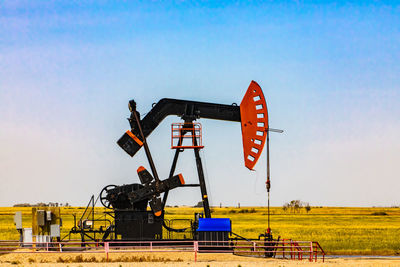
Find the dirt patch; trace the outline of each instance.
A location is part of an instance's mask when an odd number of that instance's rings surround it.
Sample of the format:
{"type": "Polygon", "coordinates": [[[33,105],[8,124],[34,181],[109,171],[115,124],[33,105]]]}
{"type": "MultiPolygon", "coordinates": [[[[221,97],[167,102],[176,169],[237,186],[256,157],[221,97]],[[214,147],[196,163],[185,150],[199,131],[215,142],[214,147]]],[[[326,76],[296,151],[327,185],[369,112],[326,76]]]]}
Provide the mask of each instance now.
{"type": "Polygon", "coordinates": [[[197,262],[194,262],[194,252],[181,252],[177,253],[165,252],[158,252],[156,253],[110,253],[109,258],[109,262],[106,262],[105,253],[32,253],[6,254],[0,256],[0,266],[24,266],[37,267],[63,266],[76,267],[95,266],[106,267],[110,266],[115,267],[134,267],[138,266],[171,267],[183,266],[208,267],[224,267],[267,266],[279,267],[306,266],[343,267],[347,266],[354,267],[362,266],[371,267],[388,267],[400,266],[400,259],[396,259],[384,258],[380,259],[366,258],[353,258],[349,259],[345,258],[326,259],[324,264],[321,259],[312,263],[307,260],[299,261],[276,259],[255,258],[242,256],[238,256],[226,253],[222,254],[210,253],[199,253],[197,256],[197,262]]]}

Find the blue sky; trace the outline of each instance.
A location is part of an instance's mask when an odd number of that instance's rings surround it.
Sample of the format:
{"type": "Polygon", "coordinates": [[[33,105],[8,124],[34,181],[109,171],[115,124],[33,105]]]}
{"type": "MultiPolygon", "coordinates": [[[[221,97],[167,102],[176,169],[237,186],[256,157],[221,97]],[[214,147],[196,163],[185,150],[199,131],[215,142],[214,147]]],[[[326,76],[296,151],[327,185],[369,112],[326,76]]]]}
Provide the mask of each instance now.
{"type": "MultiPolygon", "coordinates": [[[[36,1],[0,1],[0,158],[0,178],[5,185],[0,190],[0,206],[22,202],[55,201],[84,205],[92,194],[97,194],[106,184],[126,184],[138,181],[135,168],[148,165],[142,151],[133,160],[114,143],[128,127],[127,101],[134,97],[142,114],[148,111],[153,103],[164,97],[223,103],[240,102],[251,80],[257,81],[263,89],[268,103],[271,127],[285,129],[285,134],[271,136],[272,205],[280,205],[293,199],[300,199],[314,205],[369,206],[398,205],[400,138],[400,5],[393,1],[301,1],[179,2],[36,1]]],[[[205,147],[203,154],[205,160],[211,201],[213,205],[265,205],[265,156],[261,158],[254,173],[243,167],[240,125],[228,122],[200,120],[203,125],[205,147]]],[[[151,135],[149,141],[160,175],[167,175],[173,154],[169,147],[169,124],[180,120],[171,116],[151,135]]],[[[183,188],[171,193],[169,204],[195,204],[201,194],[194,189],[183,188]]],[[[194,156],[188,151],[178,166],[188,181],[196,182],[194,156]]]]}

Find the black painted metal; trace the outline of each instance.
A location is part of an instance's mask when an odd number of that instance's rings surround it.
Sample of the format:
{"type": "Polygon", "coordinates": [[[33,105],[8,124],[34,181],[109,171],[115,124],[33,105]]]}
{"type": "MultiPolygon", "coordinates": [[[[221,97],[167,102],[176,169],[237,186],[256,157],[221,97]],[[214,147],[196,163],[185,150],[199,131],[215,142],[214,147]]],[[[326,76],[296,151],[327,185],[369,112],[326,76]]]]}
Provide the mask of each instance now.
{"type": "MultiPolygon", "coordinates": [[[[194,152],[196,160],[196,164],[198,173],[200,188],[201,190],[201,194],[205,216],[207,218],[211,218],[211,213],[209,205],[208,197],[205,180],[204,175],[204,173],[201,159],[199,151],[200,151],[200,148],[194,148],[194,152]]],[[[194,138],[194,145],[197,146],[197,140],[198,139],[194,138]]]]}
{"type": "Polygon", "coordinates": [[[158,174],[155,167],[154,162],[151,155],[146,139],[146,137],[143,132],[141,125],[140,119],[136,110],[133,110],[132,113],[134,115],[137,127],[135,128],[138,128],[140,135],[142,138],[143,144],[147,158],[149,162],[153,175],[157,183],[158,182],[160,181],[158,174]]]}
{"type": "Polygon", "coordinates": [[[159,196],[162,193],[167,191],[178,187],[181,186],[179,175],[176,175],[161,181],[152,183],[136,190],[132,191],[128,193],[129,200],[133,203],[135,203],[140,201],[144,199],[149,199],[155,196],[159,196]]]}
{"type": "MultiPolygon", "coordinates": [[[[193,148],[194,150],[199,181],[199,184],[185,185],[188,186],[200,186],[202,200],[204,212],[206,218],[211,218],[211,213],[209,205],[208,196],[207,192],[202,163],[199,151],[200,151],[200,148],[193,148]]],[[[170,176],[174,175],[179,154],[182,150],[178,148],[176,150],[170,172],[170,176]]],[[[185,128],[189,129],[193,129],[193,122],[186,118],[185,125],[187,127],[183,127],[181,136],[191,131],[185,129],[185,128]]],[[[165,191],[163,198],[163,210],[168,196],[168,191],[165,191]]],[[[197,146],[197,139],[193,137],[193,146],[197,146]]],[[[179,147],[182,143],[182,138],[180,138],[178,142],[179,147]]],[[[192,133],[193,136],[196,134],[192,133]]]]}
{"type": "MultiPolygon", "coordinates": [[[[177,162],[179,155],[179,154],[182,150],[180,149],[176,149],[172,165],[170,170],[169,177],[172,177],[175,171],[177,162]]],[[[166,190],[163,196],[162,205],[162,212],[164,215],[164,210],[168,196],[169,192],[169,190],[166,190]]],[[[182,143],[182,138],[180,138],[178,142],[178,146],[180,146],[182,143]]]]}
{"type": "MultiPolygon", "coordinates": [[[[146,139],[167,115],[176,115],[181,117],[185,122],[180,134],[182,136],[193,131],[193,121],[202,118],[241,122],[240,107],[236,105],[225,105],[201,102],[172,99],[161,99],[147,114],[141,121],[140,116],[136,109],[136,104],[134,100],[129,101],[129,106],[131,113],[129,120],[131,128],[131,132],[142,141],[155,181],[150,183],[146,183],[143,188],[139,188],[128,193],[128,199],[133,203],[142,200],[150,201],[150,206],[154,207],[156,200],[161,209],[163,215],[156,219],[163,220],[164,210],[170,189],[183,185],[178,182],[178,178],[174,174],[179,156],[183,149],[176,150],[168,179],[160,182],[146,139]],[[159,197],[160,193],[164,193],[162,203],[159,197]]],[[[197,139],[193,138],[194,151],[199,181],[199,185],[186,185],[189,186],[200,186],[201,195],[204,209],[204,214],[206,218],[211,218],[211,214],[206,186],[202,161],[200,155],[200,149],[197,145],[197,139]]],[[[117,220],[122,218],[121,222],[124,226],[119,227],[116,222],[116,228],[115,232],[119,234],[118,228],[122,230],[122,234],[126,232],[131,232],[129,238],[146,237],[151,239],[154,233],[154,238],[159,237],[158,232],[150,229],[148,233],[143,235],[142,231],[137,233],[133,233],[128,222],[125,226],[125,222],[130,220],[117,215],[120,211],[115,210],[117,220]]],[[[133,145],[124,145],[126,140],[122,140],[124,136],[117,142],[129,155],[134,156],[142,145],[138,141],[133,145]]],[[[138,211],[136,215],[128,210],[125,216],[134,218],[140,215],[138,211]]],[[[146,224],[131,221],[136,225],[135,229],[145,227],[146,224]]],[[[182,145],[182,138],[179,139],[178,146],[182,145]]],[[[194,233],[197,229],[192,226],[194,233]]],[[[219,238],[219,233],[215,237],[219,238]]],[[[155,228],[159,229],[159,225],[155,228]]],[[[228,237],[223,237],[224,240],[228,237]]]]}
{"type": "MultiPolygon", "coordinates": [[[[175,115],[179,116],[186,121],[193,121],[200,118],[214,119],[219,120],[241,122],[240,111],[240,107],[236,105],[229,105],[192,101],[165,98],[156,103],[153,107],[141,121],[139,119],[135,112],[131,112],[131,116],[129,120],[132,129],[132,133],[138,136],[142,139],[138,126],[141,126],[144,137],[148,137],[151,133],[161,122],[164,118],[170,115],[175,115]],[[140,124],[136,123],[140,121],[140,124]]],[[[121,146],[121,142],[117,142],[129,155],[134,156],[140,148],[140,146],[126,147],[121,146]]],[[[131,110],[136,110],[136,103],[131,110]]],[[[135,103],[132,99],[130,102],[135,103]]]]}
{"type": "MultiPolygon", "coordinates": [[[[195,146],[194,151],[196,162],[197,171],[198,173],[199,183],[204,212],[206,218],[211,218],[211,213],[209,205],[208,196],[207,192],[202,163],[199,151],[200,151],[200,148],[196,148],[197,144],[197,139],[193,137],[193,145],[195,146]]],[[[181,136],[194,130],[184,130],[187,129],[194,129],[193,124],[193,119],[186,118],[185,124],[180,135],[181,136]]],[[[178,148],[175,153],[174,159],[171,167],[170,176],[174,173],[176,166],[179,154],[182,150],[178,148]]],[[[182,143],[182,136],[177,143],[179,147],[182,143]]],[[[164,194],[164,198],[165,202],[163,202],[165,206],[165,204],[168,194],[164,194]]],[[[190,133],[194,136],[195,134],[194,132],[190,133]]],[[[192,186],[197,186],[195,185],[189,185],[192,186]]]]}
{"type": "Polygon", "coordinates": [[[120,236],[122,238],[119,240],[144,240],[148,239],[153,240],[162,239],[162,228],[163,218],[155,217],[152,211],[143,211],[121,210],[115,210],[115,232],[116,236],[120,236]]]}
{"type": "MultiPolygon", "coordinates": [[[[154,106],[141,121],[139,115],[136,109],[136,102],[133,100],[129,101],[129,106],[131,113],[129,121],[131,126],[131,131],[135,136],[139,136],[143,143],[147,157],[156,180],[156,186],[160,182],[145,138],[150,135],[153,130],[158,126],[163,119],[169,115],[175,115],[180,116],[188,127],[193,128],[193,121],[200,118],[203,118],[241,122],[240,107],[236,105],[227,105],[183,100],[163,98],[154,106]]],[[[211,214],[209,204],[202,163],[198,148],[194,148],[194,152],[196,160],[196,164],[199,180],[204,211],[206,218],[211,218],[211,214]]],[[[124,146],[122,141],[120,140],[117,142],[129,155],[134,156],[136,152],[140,149],[140,146],[124,146]]],[[[181,151],[178,149],[175,154],[169,177],[171,177],[175,171],[177,160],[181,151]]],[[[161,207],[162,211],[165,206],[169,192],[165,189],[161,207]]],[[[152,198],[151,204],[160,200],[152,198]]],[[[194,146],[197,146],[197,141],[194,137],[194,146]]],[[[186,133],[184,128],[181,135],[186,133]]],[[[180,138],[179,142],[181,145],[182,141],[180,138]]]]}
{"type": "Polygon", "coordinates": [[[142,192],[139,190],[143,190],[144,186],[140,184],[134,183],[126,185],[117,186],[107,191],[107,195],[104,197],[106,201],[104,202],[109,203],[108,208],[112,207],[114,209],[121,210],[125,209],[130,210],[141,211],[145,211],[147,207],[148,202],[151,196],[152,195],[143,196],[142,193],[140,199],[132,199],[130,195],[133,192],[142,192]]]}

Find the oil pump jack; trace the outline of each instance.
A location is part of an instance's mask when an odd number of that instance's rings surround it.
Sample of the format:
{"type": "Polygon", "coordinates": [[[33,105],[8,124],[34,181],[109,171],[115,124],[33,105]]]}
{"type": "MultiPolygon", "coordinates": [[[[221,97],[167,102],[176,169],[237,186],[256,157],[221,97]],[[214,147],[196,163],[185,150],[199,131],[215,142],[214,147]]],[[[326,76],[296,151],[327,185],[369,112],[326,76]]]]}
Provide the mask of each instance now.
{"type": "MultiPolygon", "coordinates": [[[[104,187],[99,196],[101,203],[107,208],[112,210],[114,221],[104,232],[103,239],[145,241],[166,239],[163,230],[177,232],[191,231],[190,239],[204,241],[229,241],[232,231],[230,218],[212,218],[208,197],[200,151],[203,147],[201,137],[201,125],[195,121],[201,118],[237,122],[241,123],[242,137],[244,156],[244,164],[250,171],[254,168],[263,150],[269,130],[267,105],[261,87],[253,80],[249,86],[239,106],[235,104],[229,105],[164,98],[154,105],[150,111],[142,118],[137,110],[135,101],[130,99],[129,104],[130,115],[129,120],[130,127],[117,142],[122,149],[132,157],[143,147],[150,167],[150,171],[142,166],[138,168],[137,172],[140,182],[121,186],[111,185],[104,187]],[[183,229],[175,229],[166,224],[164,217],[164,210],[170,191],[179,187],[200,187],[201,196],[204,212],[203,214],[197,213],[190,227],[183,229]],[[179,116],[184,122],[172,124],[171,148],[176,149],[169,175],[162,180],[157,171],[146,139],[169,114],[179,116]],[[199,184],[185,184],[184,175],[175,173],[179,156],[185,149],[193,149],[195,157],[199,184]],[[151,209],[147,209],[148,204],[151,209]]],[[[267,233],[260,235],[271,242],[272,236],[268,225],[267,233]]],[[[269,193],[269,175],[267,181],[267,188],[269,193]]]]}

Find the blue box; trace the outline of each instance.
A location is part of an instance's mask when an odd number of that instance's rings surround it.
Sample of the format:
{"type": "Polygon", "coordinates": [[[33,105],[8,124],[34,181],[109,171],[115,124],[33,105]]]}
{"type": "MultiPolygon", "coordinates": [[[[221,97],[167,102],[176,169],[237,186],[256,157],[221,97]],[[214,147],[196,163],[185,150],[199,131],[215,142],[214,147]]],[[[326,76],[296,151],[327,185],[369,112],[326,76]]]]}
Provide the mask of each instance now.
{"type": "Polygon", "coordinates": [[[199,222],[197,230],[199,232],[231,232],[231,220],[228,218],[199,218],[199,222]]]}

